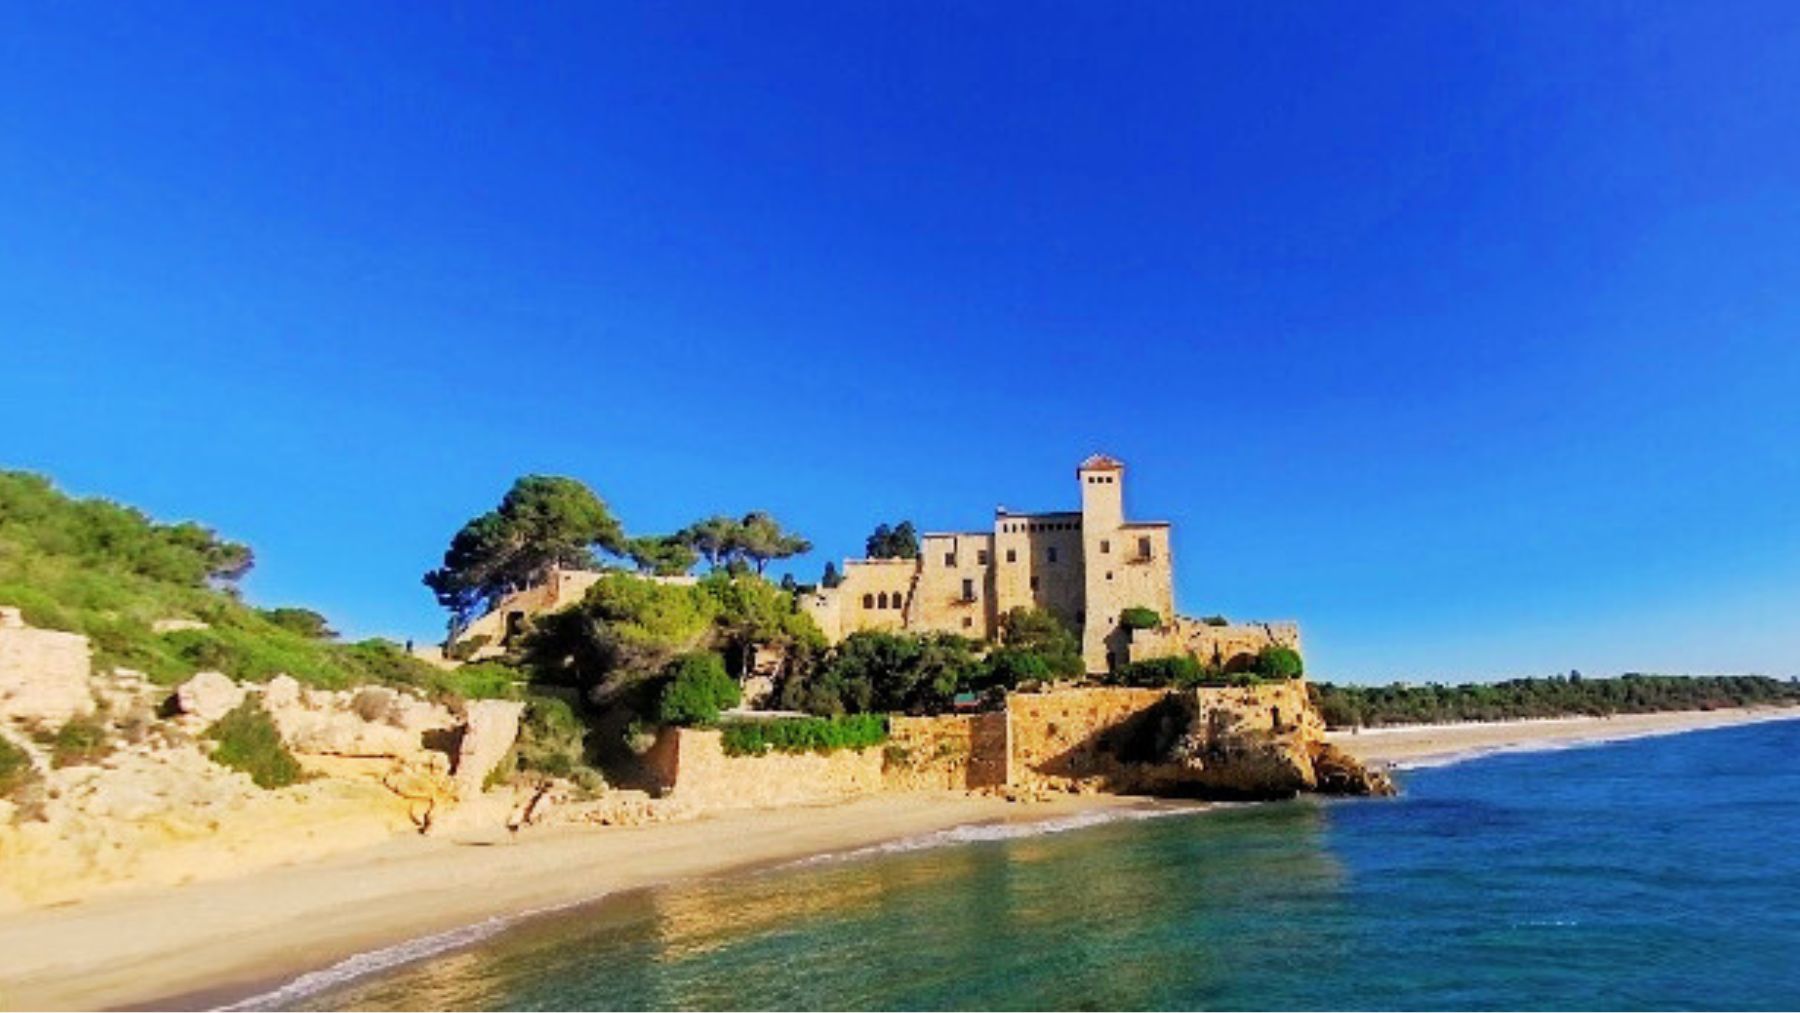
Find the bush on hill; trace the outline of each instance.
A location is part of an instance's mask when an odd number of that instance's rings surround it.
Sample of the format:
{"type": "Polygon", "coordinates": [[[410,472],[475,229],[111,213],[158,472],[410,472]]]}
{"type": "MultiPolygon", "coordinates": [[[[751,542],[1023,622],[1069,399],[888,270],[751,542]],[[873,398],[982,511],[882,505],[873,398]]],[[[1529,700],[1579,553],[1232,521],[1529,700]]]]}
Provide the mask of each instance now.
{"type": "Polygon", "coordinates": [[[691,586],[662,584],[628,573],[609,573],[596,583],[576,607],[539,617],[525,645],[523,659],[537,681],[599,690],[605,699],[635,682],[660,676],[672,660],[689,651],[710,650],[731,658],[739,671],[750,650],[758,644],[784,648],[791,667],[804,671],[824,648],[824,637],[810,618],[798,610],[793,596],[756,575],[717,572],[691,586]]]}
{"type": "Polygon", "coordinates": [[[215,669],[242,680],[261,681],[283,672],[312,687],[341,688],[370,682],[411,686],[438,693],[453,691],[456,680],[385,641],[335,644],[323,617],[310,610],[291,608],[257,609],[243,604],[229,583],[248,570],[253,556],[247,547],[224,540],[195,523],[161,524],[137,511],[102,500],[69,498],[40,476],[0,470],[0,604],[18,606],[33,626],[85,634],[93,645],[96,670],[118,667],[140,670],[161,685],[175,684],[204,669],[215,669]],[[171,617],[207,622],[208,628],[155,634],[152,623],[171,617]]]}
{"type": "Polygon", "coordinates": [[[51,763],[55,768],[96,763],[112,752],[114,747],[105,725],[94,717],[73,717],[48,737],[45,743],[51,747],[51,763]]]}
{"type": "Polygon", "coordinates": [[[267,789],[284,787],[299,782],[304,776],[298,762],[284,744],[272,719],[255,698],[246,700],[211,726],[206,734],[218,743],[210,756],[216,763],[248,774],[258,786],[267,789]]]}
{"type": "Polygon", "coordinates": [[[517,775],[538,775],[568,780],[588,791],[603,790],[606,781],[593,764],[587,744],[588,727],[576,704],[555,696],[531,695],[527,699],[518,739],[509,754],[488,778],[490,785],[504,783],[517,775]]]}

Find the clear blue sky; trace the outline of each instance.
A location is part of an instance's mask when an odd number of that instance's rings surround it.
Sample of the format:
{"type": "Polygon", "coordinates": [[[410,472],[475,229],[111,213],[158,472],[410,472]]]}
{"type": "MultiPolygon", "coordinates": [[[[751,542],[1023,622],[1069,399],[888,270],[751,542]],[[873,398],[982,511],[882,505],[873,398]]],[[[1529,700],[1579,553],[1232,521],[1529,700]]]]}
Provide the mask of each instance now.
{"type": "Polygon", "coordinates": [[[252,598],[321,608],[349,633],[433,638],[443,621],[420,579],[456,528],[525,472],[569,474],[589,482],[636,532],[668,531],[704,513],[769,509],[819,545],[792,569],[814,579],[826,557],[855,554],[874,522],[908,517],[929,529],[985,527],[993,507],[1072,508],[1075,461],[1101,449],[1129,462],[1128,510],[1176,522],[1178,602],[1187,613],[1301,620],[1314,674],[1342,679],[1662,670],[1800,672],[1800,4],[1743,3],[526,4],[96,4],[9,4],[0,23],[0,465],[47,471],[67,488],[209,523],[257,548],[252,598]]]}

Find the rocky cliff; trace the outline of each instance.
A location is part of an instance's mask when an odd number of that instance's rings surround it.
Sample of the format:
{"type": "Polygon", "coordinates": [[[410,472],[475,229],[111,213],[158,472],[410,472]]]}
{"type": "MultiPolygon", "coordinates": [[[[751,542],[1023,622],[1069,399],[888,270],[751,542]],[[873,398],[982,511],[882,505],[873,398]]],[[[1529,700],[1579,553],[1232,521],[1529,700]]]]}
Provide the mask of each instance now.
{"type": "Polygon", "coordinates": [[[102,891],[220,877],[353,848],[404,833],[500,831],[518,802],[510,791],[483,794],[483,781],[514,743],[521,704],[499,701],[444,704],[383,686],[332,692],[308,688],[283,675],[261,685],[238,684],[218,673],[204,672],[171,690],[124,669],[93,672],[85,637],[29,628],[12,609],[0,609],[0,796],[0,909],[71,901],[102,891]],[[248,774],[214,761],[210,727],[248,700],[260,706],[304,774],[297,783],[275,789],[259,787],[248,774]]]}
{"type": "Polygon", "coordinates": [[[1008,701],[1013,766],[1010,783],[1025,788],[1238,799],[1283,798],[1303,792],[1367,795],[1393,794],[1391,781],[1324,742],[1324,725],[1309,701],[1304,682],[1295,680],[1256,686],[1175,690],[1112,688],[1079,689],[1037,694],[1014,694],[1008,701]]]}

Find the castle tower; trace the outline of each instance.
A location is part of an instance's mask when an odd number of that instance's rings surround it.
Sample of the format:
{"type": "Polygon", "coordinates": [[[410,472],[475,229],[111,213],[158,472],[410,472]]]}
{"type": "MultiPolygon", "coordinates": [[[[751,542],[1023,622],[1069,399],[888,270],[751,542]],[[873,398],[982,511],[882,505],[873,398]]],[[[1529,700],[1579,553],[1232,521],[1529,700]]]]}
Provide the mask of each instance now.
{"type": "Polygon", "coordinates": [[[1115,565],[1124,549],[1121,533],[1124,524],[1123,497],[1124,464],[1116,459],[1098,453],[1081,462],[1076,472],[1081,486],[1081,522],[1084,580],[1084,604],[1082,616],[1082,653],[1088,672],[1106,672],[1117,660],[1122,645],[1116,644],[1119,612],[1126,606],[1120,599],[1115,565]]]}

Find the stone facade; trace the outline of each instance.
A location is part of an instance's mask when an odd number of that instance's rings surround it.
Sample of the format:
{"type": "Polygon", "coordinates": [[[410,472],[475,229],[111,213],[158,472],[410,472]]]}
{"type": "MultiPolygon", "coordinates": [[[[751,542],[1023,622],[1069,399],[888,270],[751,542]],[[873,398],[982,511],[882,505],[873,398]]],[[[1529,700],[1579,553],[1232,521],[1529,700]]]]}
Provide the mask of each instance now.
{"type": "Polygon", "coordinates": [[[1011,779],[1011,724],[1005,711],[983,713],[916,717],[896,715],[890,718],[889,747],[885,751],[884,784],[890,790],[969,790],[1007,786],[1011,779]]]}
{"type": "Polygon", "coordinates": [[[1098,454],[1080,463],[1075,473],[1081,489],[1080,511],[1023,514],[997,508],[991,531],[925,534],[917,560],[848,560],[843,564],[841,585],[805,596],[801,603],[833,643],[858,630],[899,630],[952,633],[988,641],[996,639],[1003,616],[1014,608],[1037,608],[1053,613],[1081,634],[1083,658],[1090,672],[1103,672],[1130,659],[1130,634],[1119,626],[1121,613],[1131,607],[1147,607],[1169,622],[1174,616],[1170,526],[1165,522],[1128,521],[1123,508],[1124,464],[1098,454]]]}
{"type": "MultiPolygon", "coordinates": [[[[1125,466],[1114,458],[1094,454],[1075,469],[1081,492],[1080,510],[1024,514],[997,507],[990,531],[924,533],[917,559],[846,559],[840,585],[802,594],[798,603],[833,644],[861,630],[951,633],[986,642],[997,641],[1004,615],[1018,608],[1047,610],[1080,634],[1083,661],[1089,673],[1104,673],[1126,662],[1190,653],[1204,663],[1230,669],[1234,660],[1272,643],[1299,648],[1299,630],[1292,622],[1213,626],[1175,614],[1170,524],[1162,521],[1128,521],[1123,507],[1125,466]],[[1121,626],[1121,614],[1133,607],[1149,608],[1163,621],[1160,629],[1131,631],[1121,626]]],[[[542,583],[507,596],[494,609],[453,632],[453,645],[485,637],[473,659],[496,655],[526,619],[576,604],[604,574],[596,571],[556,569],[542,583]]],[[[685,576],[641,578],[671,584],[692,584],[696,578],[685,576]]]]}
{"type": "Polygon", "coordinates": [[[719,731],[687,728],[666,728],[643,759],[662,797],[699,809],[770,807],[831,801],[882,791],[884,752],[878,748],[802,754],[771,753],[752,757],[732,757],[725,754],[719,731]]]}
{"type": "Polygon", "coordinates": [[[819,802],[886,791],[1005,790],[1273,797],[1313,788],[1312,756],[1324,745],[1324,725],[1309,701],[1306,683],[1299,679],[1253,686],[1185,689],[1098,687],[1009,694],[1003,710],[977,714],[890,718],[889,741],[883,749],[731,758],[724,753],[718,731],[666,729],[645,760],[663,797],[700,808],[766,806],[819,802]]]}
{"type": "Polygon", "coordinates": [[[1137,661],[1188,654],[1206,665],[1227,672],[1250,671],[1259,651],[1268,646],[1284,646],[1301,652],[1300,632],[1296,623],[1280,622],[1215,625],[1185,617],[1178,617],[1157,629],[1131,631],[1127,644],[1129,661],[1137,661]]]}

